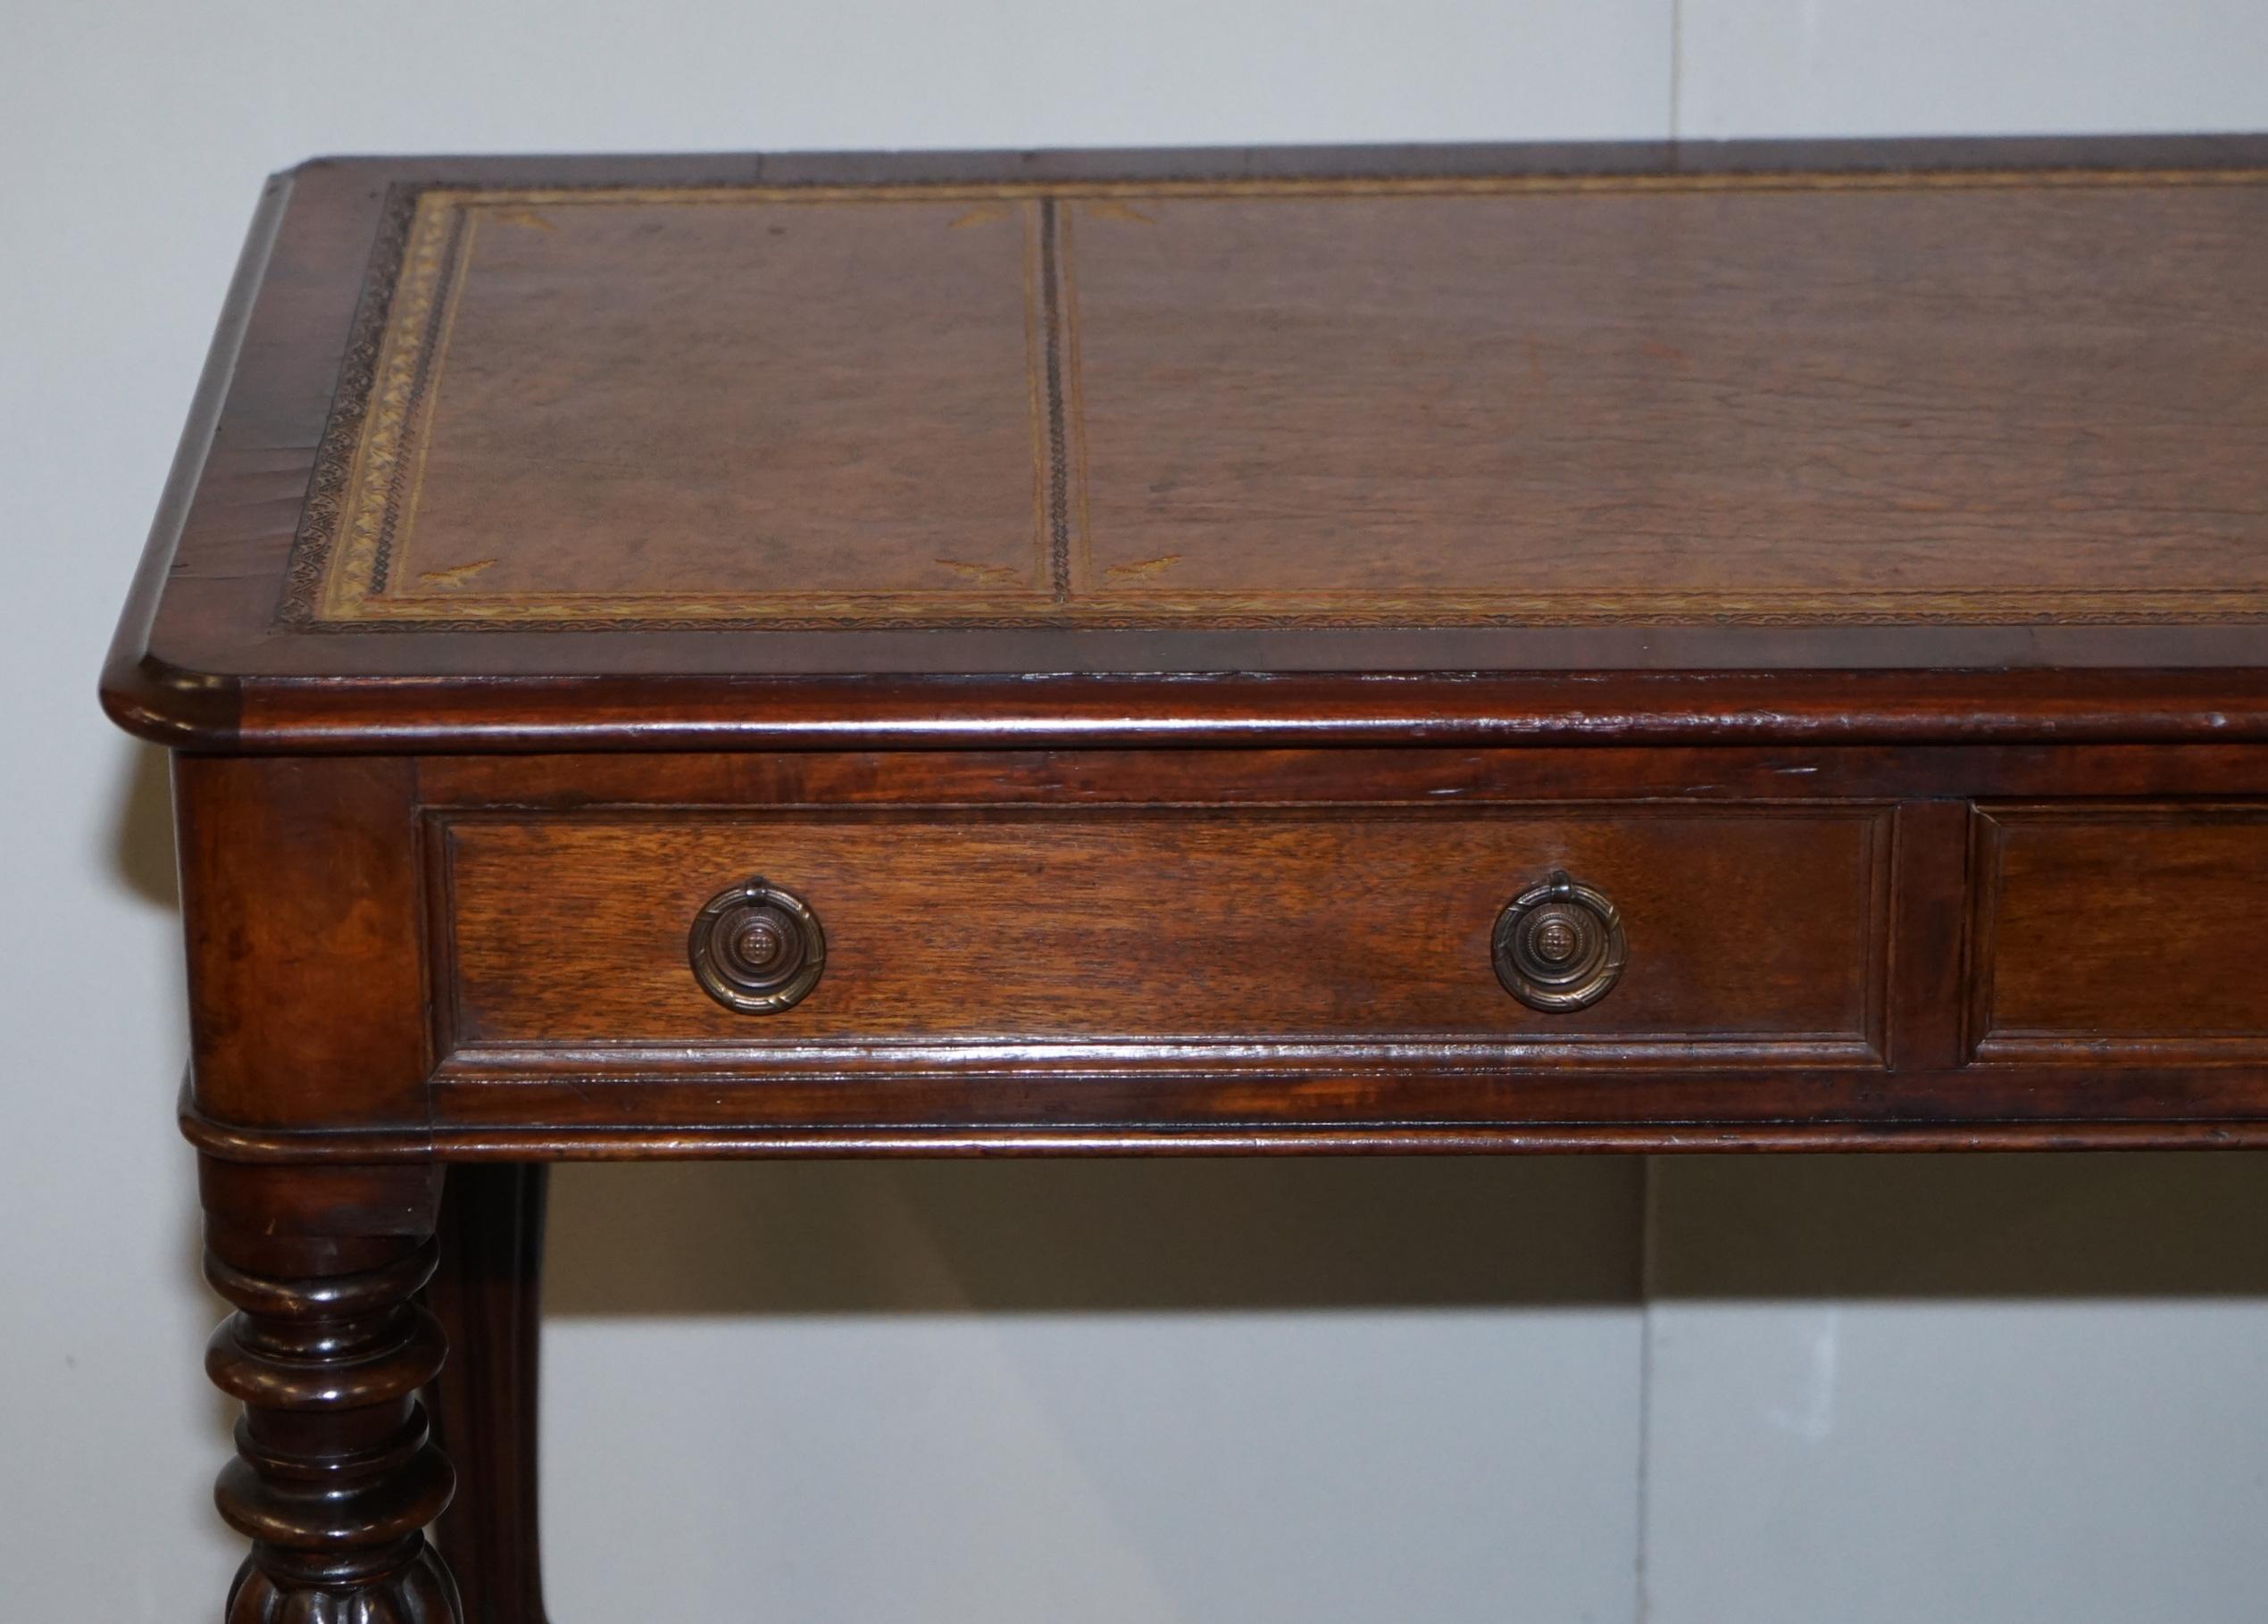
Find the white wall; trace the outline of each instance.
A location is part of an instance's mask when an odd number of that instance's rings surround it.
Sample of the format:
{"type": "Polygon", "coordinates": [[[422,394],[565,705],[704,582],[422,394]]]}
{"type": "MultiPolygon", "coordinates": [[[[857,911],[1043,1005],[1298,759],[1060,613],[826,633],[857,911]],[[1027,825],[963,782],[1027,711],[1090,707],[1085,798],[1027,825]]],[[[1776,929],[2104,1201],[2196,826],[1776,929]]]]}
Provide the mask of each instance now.
{"type": "MultiPolygon", "coordinates": [[[[559,1178],[547,1445],[554,1615],[1044,1624],[1063,1620],[1787,1621],[2258,1620],[2268,1608],[2258,1530],[2268,1524],[2268,1164],[2256,1158],[2050,1160],[571,1169],[559,1178]]],[[[213,1614],[237,1552],[205,1505],[227,1420],[197,1368],[214,1304],[195,1280],[190,1160],[169,1120],[183,1045],[162,772],[96,714],[92,682],[262,174],[314,151],[1009,145],[2268,127],[2268,9],[2256,1],[1772,0],[1158,0],[1134,5],[414,3],[373,7],[17,2],[0,21],[0,536],[11,570],[0,623],[8,717],[0,998],[8,1109],[1,1133],[0,1616],[168,1621],[213,1614]]]]}

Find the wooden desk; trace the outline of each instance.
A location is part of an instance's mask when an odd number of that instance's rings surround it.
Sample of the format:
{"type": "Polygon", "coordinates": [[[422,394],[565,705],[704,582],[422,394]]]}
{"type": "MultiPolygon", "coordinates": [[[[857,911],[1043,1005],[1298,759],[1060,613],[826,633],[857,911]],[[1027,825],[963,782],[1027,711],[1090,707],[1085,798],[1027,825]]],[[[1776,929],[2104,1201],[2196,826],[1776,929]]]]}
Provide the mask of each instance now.
{"type": "Polygon", "coordinates": [[[313,162],[269,184],[103,690],[121,724],[174,748],[194,1037],[182,1120],[201,1156],[212,1280],[239,1309],[212,1345],[213,1378],[247,1407],[220,1505],[253,1543],[231,1620],[536,1620],[533,1395],[543,1162],[570,1157],[2238,1145],[2268,1138],[2268,140],[313,162]]]}

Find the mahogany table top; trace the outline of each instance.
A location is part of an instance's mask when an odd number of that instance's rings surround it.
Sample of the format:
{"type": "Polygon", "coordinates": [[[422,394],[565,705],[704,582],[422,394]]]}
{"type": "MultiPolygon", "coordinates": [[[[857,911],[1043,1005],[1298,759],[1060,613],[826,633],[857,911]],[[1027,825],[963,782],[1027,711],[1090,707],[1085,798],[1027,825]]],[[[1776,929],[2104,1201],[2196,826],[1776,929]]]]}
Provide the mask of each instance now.
{"type": "Polygon", "coordinates": [[[2268,729],[2268,139],[746,158],[317,161],[270,184],[108,687],[121,719],[178,744],[260,749],[756,743],[1474,737],[2229,737],[2268,729]]]}

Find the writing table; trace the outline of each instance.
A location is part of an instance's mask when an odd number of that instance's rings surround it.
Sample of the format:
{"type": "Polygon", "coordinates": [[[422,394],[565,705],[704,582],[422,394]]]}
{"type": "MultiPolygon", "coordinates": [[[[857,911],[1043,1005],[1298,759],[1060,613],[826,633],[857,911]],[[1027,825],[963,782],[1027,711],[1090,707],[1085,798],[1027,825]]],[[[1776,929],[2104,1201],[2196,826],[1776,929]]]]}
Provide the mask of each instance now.
{"type": "Polygon", "coordinates": [[[103,687],[117,721],[173,749],[193,1039],[181,1119],[200,1155],[211,1279],[238,1309],[212,1343],[213,1378],[246,1407],[219,1503],[254,1545],[227,1607],[233,1624],[533,1624],[536,1282],[545,1163],[571,1157],[2198,1146],[2268,1142],[2268,139],[1015,154],[312,162],[267,186],[103,687]]]}

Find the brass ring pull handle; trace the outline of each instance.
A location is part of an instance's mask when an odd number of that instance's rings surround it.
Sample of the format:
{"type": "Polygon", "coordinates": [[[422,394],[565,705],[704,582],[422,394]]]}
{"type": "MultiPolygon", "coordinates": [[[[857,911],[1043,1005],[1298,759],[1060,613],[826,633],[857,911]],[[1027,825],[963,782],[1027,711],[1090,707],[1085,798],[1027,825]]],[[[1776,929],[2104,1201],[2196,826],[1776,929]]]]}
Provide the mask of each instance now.
{"type": "Polygon", "coordinates": [[[703,989],[721,1004],[745,1013],[771,1013],[788,1008],[805,997],[820,980],[825,963],[825,937],[816,917],[800,897],[758,877],[716,895],[703,907],[693,924],[689,942],[690,965],[703,989]]]}
{"type": "Polygon", "coordinates": [[[1614,986],[1627,962],[1627,940],[1616,907],[1604,894],[1555,870],[1548,879],[1520,894],[1501,913],[1492,935],[1492,955],[1497,977],[1509,993],[1531,1008],[1549,1012],[1572,1012],[1598,1002],[1614,986]]]}

